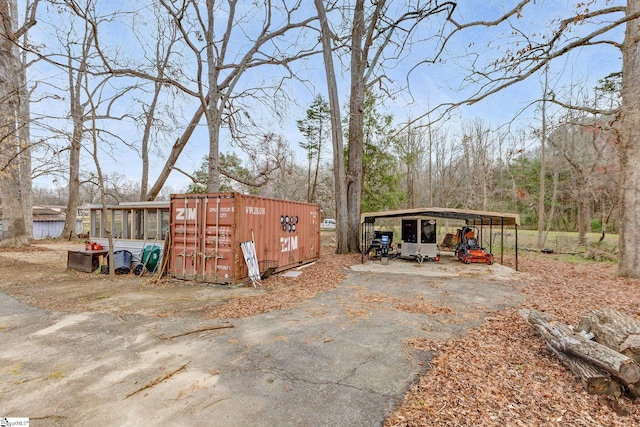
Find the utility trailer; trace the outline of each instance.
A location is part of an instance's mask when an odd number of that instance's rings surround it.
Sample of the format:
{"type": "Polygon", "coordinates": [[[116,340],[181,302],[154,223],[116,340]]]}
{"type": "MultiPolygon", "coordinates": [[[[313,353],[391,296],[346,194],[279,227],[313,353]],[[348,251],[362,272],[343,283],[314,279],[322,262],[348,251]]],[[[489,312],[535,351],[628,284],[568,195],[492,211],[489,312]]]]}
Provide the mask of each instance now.
{"type": "Polygon", "coordinates": [[[437,245],[436,224],[436,220],[425,217],[406,217],[401,219],[401,241],[397,248],[398,256],[402,258],[411,258],[416,259],[420,264],[424,261],[431,261],[440,262],[440,256],[439,249],[437,245]]]}

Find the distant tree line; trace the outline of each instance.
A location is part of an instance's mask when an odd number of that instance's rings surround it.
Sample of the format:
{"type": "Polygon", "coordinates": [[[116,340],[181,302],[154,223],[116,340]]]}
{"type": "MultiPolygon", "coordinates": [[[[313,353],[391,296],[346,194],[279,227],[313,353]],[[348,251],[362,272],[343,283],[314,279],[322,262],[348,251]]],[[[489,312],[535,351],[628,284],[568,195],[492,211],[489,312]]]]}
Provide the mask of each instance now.
{"type": "Polygon", "coordinates": [[[535,28],[530,23],[550,6],[533,0],[512,0],[486,10],[470,7],[471,2],[332,1],[314,0],[313,4],[290,0],[259,2],[227,0],[146,0],[141,2],[0,0],[0,195],[3,203],[4,246],[22,246],[30,240],[30,207],[33,203],[32,179],[45,174],[66,182],[68,199],[65,237],[72,238],[82,186],[93,185],[102,206],[119,197],[102,166],[130,154],[140,158],[138,200],[154,200],[160,195],[188,145],[206,146],[206,170],[181,170],[193,178],[193,191],[215,192],[227,187],[262,194],[316,201],[335,215],[338,254],[360,250],[360,212],[424,204],[521,212],[527,225],[537,224],[540,237],[552,227],[578,231],[582,235],[593,228],[619,230],[619,274],[640,277],[640,255],[634,238],[640,225],[640,142],[636,133],[640,123],[640,63],[636,56],[640,30],[640,0],[629,0],[625,3],[583,2],[535,28]],[[446,123],[459,107],[477,104],[518,84],[549,74],[549,66],[593,48],[612,50],[622,58],[620,78],[603,81],[596,97],[578,97],[576,86],[559,90],[546,82],[537,100],[538,116],[527,128],[515,129],[472,119],[454,126],[446,123]],[[292,141],[308,152],[304,164],[297,165],[289,143],[279,131],[296,107],[290,87],[294,83],[311,93],[326,96],[328,105],[310,105],[306,115],[295,112],[304,141],[292,141]],[[425,77],[442,71],[442,64],[455,65],[448,98],[432,106],[425,102],[425,77]],[[386,108],[389,100],[407,99],[414,117],[393,118],[386,108]],[[326,82],[320,83],[312,61],[324,68],[326,82]],[[157,176],[150,176],[151,162],[160,166],[157,176]]]}

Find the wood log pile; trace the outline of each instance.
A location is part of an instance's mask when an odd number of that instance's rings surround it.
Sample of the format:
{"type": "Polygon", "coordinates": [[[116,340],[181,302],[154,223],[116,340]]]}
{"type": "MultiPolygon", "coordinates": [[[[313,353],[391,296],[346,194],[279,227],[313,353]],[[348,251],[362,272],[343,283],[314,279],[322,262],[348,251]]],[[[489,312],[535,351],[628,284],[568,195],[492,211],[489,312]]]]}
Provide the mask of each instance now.
{"type": "Polygon", "coordinates": [[[610,308],[601,308],[581,318],[577,327],[573,328],[553,319],[547,314],[531,309],[521,309],[520,313],[537,331],[544,339],[548,348],[581,382],[588,393],[598,395],[607,395],[617,397],[623,395],[633,398],[640,397],[640,321],[610,308]]]}

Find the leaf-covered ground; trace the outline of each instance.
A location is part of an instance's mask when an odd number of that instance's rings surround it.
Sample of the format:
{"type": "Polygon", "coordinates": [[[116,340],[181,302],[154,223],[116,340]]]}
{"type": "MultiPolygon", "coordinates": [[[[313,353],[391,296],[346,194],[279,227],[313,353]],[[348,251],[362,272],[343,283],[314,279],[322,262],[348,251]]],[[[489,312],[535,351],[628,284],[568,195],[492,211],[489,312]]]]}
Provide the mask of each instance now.
{"type": "MultiPolygon", "coordinates": [[[[567,369],[547,350],[543,341],[518,314],[519,306],[503,311],[494,313],[482,327],[473,330],[460,339],[439,343],[416,339],[407,344],[437,353],[428,371],[408,391],[402,405],[386,421],[385,426],[544,426],[551,425],[574,426],[625,426],[640,425],[640,403],[624,398],[617,399],[589,395],[567,369]]],[[[527,296],[522,306],[543,311],[570,325],[576,325],[582,316],[597,308],[612,307],[631,315],[640,316],[640,281],[615,277],[615,267],[605,263],[577,263],[558,261],[553,256],[534,255],[519,259],[519,270],[527,274],[515,286],[527,296]]],[[[337,256],[327,249],[320,260],[307,268],[309,273],[294,279],[275,275],[263,284],[271,290],[263,295],[235,300],[210,312],[209,318],[244,317],[291,306],[336,286],[344,277],[343,268],[360,262],[357,256],[337,256]]]]}
{"type": "MultiPolygon", "coordinates": [[[[625,426],[640,425],[640,402],[622,398],[618,399],[589,395],[567,369],[563,367],[546,348],[542,340],[518,314],[518,307],[492,315],[485,325],[466,334],[463,338],[439,344],[417,340],[411,345],[439,352],[424,376],[419,379],[405,396],[404,403],[386,421],[385,426],[544,426],[551,425],[574,426],[625,426]]],[[[615,277],[615,268],[607,263],[571,263],[540,256],[520,259],[520,270],[527,273],[526,281],[516,285],[528,296],[523,306],[544,311],[569,325],[576,325],[582,315],[600,307],[612,307],[636,317],[640,314],[640,281],[615,277]]]]}
{"type": "Polygon", "coordinates": [[[270,276],[262,285],[269,291],[262,295],[235,299],[224,305],[211,310],[207,315],[208,318],[238,318],[256,315],[293,306],[298,303],[319,293],[328,291],[336,287],[346,276],[344,269],[361,261],[359,255],[336,255],[332,249],[325,248],[320,259],[314,263],[303,267],[305,274],[298,277],[287,277],[281,274],[270,276]]]}
{"type": "MultiPolygon", "coordinates": [[[[544,426],[551,425],[574,426],[640,426],[640,402],[623,398],[617,399],[588,395],[569,371],[556,360],[530,325],[518,315],[519,306],[504,311],[493,313],[484,325],[465,334],[462,338],[442,343],[425,341],[417,338],[406,344],[437,352],[429,368],[405,395],[404,403],[387,419],[385,426],[544,426]]],[[[514,286],[527,296],[522,306],[546,312],[564,323],[576,326],[581,316],[601,307],[612,307],[640,319],[640,281],[615,277],[615,266],[605,263],[573,263],[556,260],[553,255],[533,255],[519,259],[520,271],[525,273],[514,286]]],[[[138,285],[136,278],[120,277],[116,287],[111,282],[104,284],[92,275],[65,270],[63,257],[44,257],[46,248],[21,249],[29,259],[32,251],[40,251],[37,263],[25,262],[4,256],[0,270],[11,270],[11,274],[0,275],[0,288],[32,305],[50,309],[76,311],[99,309],[87,306],[86,300],[97,302],[99,297],[86,297],[89,290],[100,295],[108,290],[110,298],[103,300],[112,305],[118,291],[133,292],[124,285],[131,279],[138,294],[152,287],[175,287],[177,296],[192,288],[182,282],[176,285],[172,282],[138,285]],[[44,258],[52,260],[43,268],[44,258]],[[86,285],[90,276],[91,286],[86,285]],[[63,294],[64,298],[53,297],[63,294]]],[[[263,282],[264,289],[241,298],[232,298],[226,303],[198,309],[194,315],[220,319],[250,316],[293,306],[317,294],[335,288],[345,277],[344,268],[360,262],[358,255],[334,255],[331,248],[324,248],[322,256],[316,263],[305,267],[305,273],[295,279],[276,274],[263,282]]],[[[416,308],[403,301],[390,301],[409,312],[416,308]]],[[[440,309],[426,301],[418,301],[420,307],[431,311],[440,309]]],[[[193,298],[192,305],[202,306],[200,299],[193,298]]],[[[184,308],[177,312],[185,316],[189,311],[184,308]]],[[[375,295],[370,298],[389,298],[382,295],[375,295]]]]}

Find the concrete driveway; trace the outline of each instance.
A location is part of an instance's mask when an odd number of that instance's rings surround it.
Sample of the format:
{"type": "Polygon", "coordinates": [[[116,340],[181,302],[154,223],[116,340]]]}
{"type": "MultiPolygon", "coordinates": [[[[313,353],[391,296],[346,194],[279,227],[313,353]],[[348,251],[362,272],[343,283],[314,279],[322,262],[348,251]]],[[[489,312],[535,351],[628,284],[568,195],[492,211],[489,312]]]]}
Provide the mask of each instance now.
{"type": "Polygon", "coordinates": [[[478,268],[478,274],[464,275],[437,274],[430,263],[395,271],[396,261],[389,267],[371,263],[354,267],[345,281],[332,291],[317,296],[292,309],[272,312],[250,318],[208,321],[186,318],[165,318],[94,313],[71,314],[32,308],[0,292],[0,416],[30,417],[31,426],[186,425],[231,426],[379,426],[400,402],[407,388],[426,370],[433,353],[415,351],[406,340],[420,338],[438,341],[460,336],[469,328],[480,324],[489,312],[519,303],[521,298],[514,281],[502,266],[458,266],[478,268]]]}

